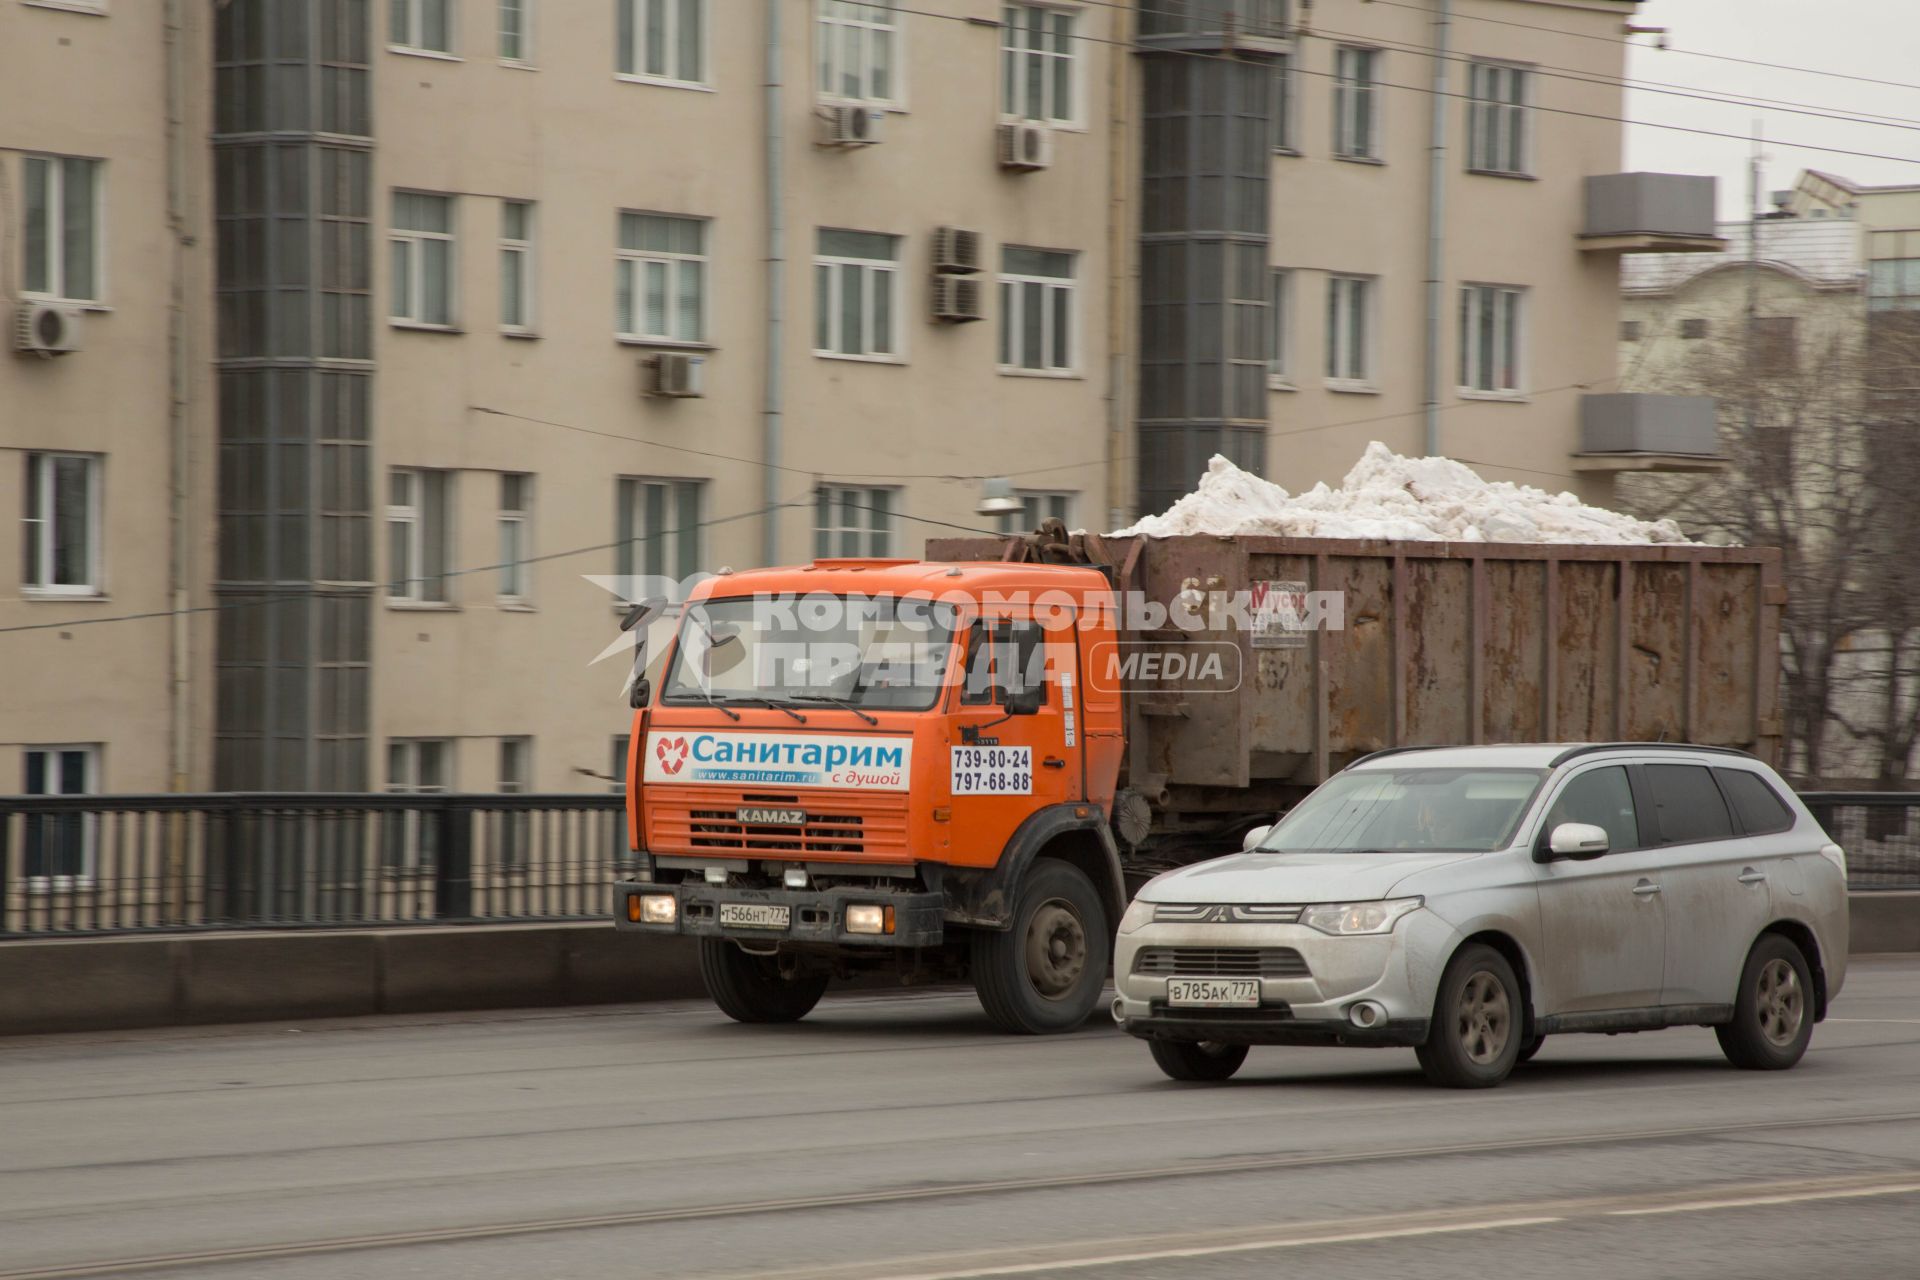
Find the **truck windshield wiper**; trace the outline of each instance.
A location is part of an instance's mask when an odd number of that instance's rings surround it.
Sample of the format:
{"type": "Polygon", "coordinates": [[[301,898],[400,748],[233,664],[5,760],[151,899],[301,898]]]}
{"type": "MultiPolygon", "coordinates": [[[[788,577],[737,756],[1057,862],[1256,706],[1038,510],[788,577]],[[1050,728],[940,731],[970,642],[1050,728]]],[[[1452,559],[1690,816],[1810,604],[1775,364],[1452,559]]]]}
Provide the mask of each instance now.
{"type": "Polygon", "coordinates": [[[757,705],[781,710],[797,721],[805,723],[807,717],[786,703],[763,696],[728,697],[727,701],[744,705],[757,705]]]}
{"type": "Polygon", "coordinates": [[[794,694],[792,700],[827,703],[851,712],[871,725],[879,725],[878,719],[847,700],[824,694],[794,694]]]}
{"type": "Polygon", "coordinates": [[[693,690],[695,694],[709,705],[721,711],[737,722],[741,719],[740,714],[727,706],[724,700],[717,698],[711,691],[693,690]]]}

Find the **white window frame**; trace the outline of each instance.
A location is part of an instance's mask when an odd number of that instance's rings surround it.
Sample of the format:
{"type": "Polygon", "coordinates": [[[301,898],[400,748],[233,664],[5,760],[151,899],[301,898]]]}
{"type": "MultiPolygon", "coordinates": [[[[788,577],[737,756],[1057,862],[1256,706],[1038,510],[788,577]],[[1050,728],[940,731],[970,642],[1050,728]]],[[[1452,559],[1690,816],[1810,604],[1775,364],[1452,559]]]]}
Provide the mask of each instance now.
{"type": "Polygon", "coordinates": [[[446,569],[453,543],[454,471],[430,468],[394,467],[389,471],[389,500],[386,507],[386,551],[391,562],[394,526],[405,526],[406,565],[387,565],[387,602],[389,607],[448,608],[451,603],[450,576],[446,569]],[[437,480],[440,487],[438,502],[440,553],[440,573],[428,574],[427,551],[434,513],[427,488],[437,480]],[[404,477],[408,485],[406,501],[394,501],[393,485],[404,477]]]}
{"type": "Polygon", "coordinates": [[[537,273],[535,238],[537,231],[537,209],[534,201],[508,199],[501,202],[501,224],[499,244],[501,303],[500,327],[503,333],[519,336],[531,336],[536,333],[537,319],[535,296],[537,273]],[[510,320],[506,313],[506,283],[509,270],[513,271],[518,282],[520,313],[518,320],[510,320]],[[520,237],[509,236],[507,222],[510,209],[521,210],[520,237]]]}
{"type": "MultiPolygon", "coordinates": [[[[527,869],[532,851],[531,812],[526,810],[502,810],[492,815],[492,863],[501,870],[522,871],[527,869]]],[[[496,753],[496,793],[503,795],[529,794],[533,788],[533,738],[528,735],[511,735],[498,738],[496,753]]]]}
{"type": "Polygon", "coordinates": [[[1457,380],[1460,396],[1474,399],[1522,399],[1526,394],[1526,342],[1528,291],[1524,286],[1471,283],[1461,285],[1458,316],[1460,324],[1457,380]],[[1480,335],[1485,309],[1490,307],[1493,332],[1493,364],[1488,378],[1493,385],[1480,385],[1479,374],[1483,355],[1480,335]],[[1499,386],[1499,370],[1501,350],[1508,351],[1512,386],[1499,386]]]}
{"type": "Polygon", "coordinates": [[[817,97],[824,102],[865,104],[893,110],[906,110],[904,23],[886,0],[818,0],[814,28],[814,62],[817,97]],[[851,95],[841,92],[846,48],[849,39],[858,40],[860,68],[857,76],[861,93],[851,95]],[[875,93],[873,85],[875,65],[870,54],[880,36],[885,35],[889,50],[887,93],[875,93]]]}
{"type": "Polygon", "coordinates": [[[458,330],[460,296],[458,239],[459,223],[459,198],[447,193],[398,188],[392,190],[393,204],[388,236],[390,265],[397,246],[407,246],[405,280],[391,266],[389,322],[393,327],[449,332],[458,330]],[[426,310],[426,256],[423,246],[429,242],[444,242],[447,246],[445,321],[419,318],[426,310]],[[448,214],[446,231],[417,230],[398,226],[398,200],[404,196],[421,197],[444,201],[448,214]]]}
{"type": "Polygon", "coordinates": [[[1530,177],[1533,159],[1531,118],[1533,73],[1527,65],[1475,59],[1469,67],[1467,171],[1491,176],[1530,177]],[[1484,134],[1490,121],[1496,133],[1494,155],[1484,153],[1484,134]],[[1518,101],[1496,96],[1509,78],[1518,89],[1518,101]],[[1517,166],[1505,164],[1507,159],[1517,159],[1517,166]]]}
{"type": "Polygon", "coordinates": [[[534,498],[534,475],[526,472],[502,472],[499,476],[498,508],[496,518],[500,575],[496,597],[502,605],[524,607],[531,605],[531,566],[534,498]],[[516,496],[520,505],[511,507],[508,502],[516,496]],[[517,487],[517,495],[510,492],[517,487]]]}
{"type": "Polygon", "coordinates": [[[1379,306],[1379,276],[1354,274],[1330,274],[1327,279],[1326,385],[1332,390],[1376,392],[1379,306]],[[1358,293],[1362,332],[1357,354],[1351,338],[1356,289],[1358,293]],[[1354,354],[1360,359],[1357,373],[1354,367],[1354,354]]]}
{"type": "Polygon", "coordinates": [[[620,340],[646,343],[706,345],[709,328],[709,304],[712,286],[712,220],[704,217],[639,210],[622,210],[616,222],[616,335],[620,340]],[[699,227],[700,251],[692,253],[681,250],[631,249],[624,247],[627,218],[656,218],[699,227]],[[650,332],[646,327],[645,286],[650,267],[659,267],[664,279],[664,332],[650,332]],[[682,304],[689,274],[698,282],[695,334],[688,335],[671,332],[682,314],[682,304]],[[630,316],[620,315],[623,301],[630,305],[630,316]]]}
{"type": "MultiPolygon", "coordinates": [[[[615,575],[631,586],[640,578],[663,577],[678,583],[699,572],[703,562],[707,481],[698,477],[654,476],[618,476],[616,483],[615,522],[615,575]],[[658,558],[649,555],[647,504],[665,502],[656,536],[660,547],[658,558]],[[649,559],[658,559],[655,567],[648,566],[649,559]]],[[[634,599],[645,592],[629,592],[634,599]]]]}
{"type": "Polygon", "coordinates": [[[458,60],[460,0],[387,0],[389,7],[387,36],[389,51],[433,58],[458,60]],[[436,3],[444,7],[446,28],[446,47],[442,48],[424,43],[425,31],[424,13],[426,4],[436,3]],[[403,31],[396,35],[395,26],[405,27],[403,31]]]}
{"type": "Polygon", "coordinates": [[[498,32],[498,56],[501,63],[512,67],[531,68],[534,64],[535,51],[534,38],[534,13],[538,0],[497,0],[498,32]],[[518,49],[514,52],[508,52],[509,40],[518,40],[518,49]]]}
{"type": "Polygon", "coordinates": [[[894,555],[899,488],[881,487],[822,484],[815,493],[814,558],[885,558],[894,555]],[[864,544],[850,549],[846,546],[849,538],[864,544]]]}
{"type": "Polygon", "coordinates": [[[1275,55],[1271,90],[1273,101],[1269,113],[1275,124],[1271,150],[1288,155],[1299,155],[1298,134],[1298,78],[1295,53],[1275,55]]]}
{"type": "Polygon", "coordinates": [[[1382,51],[1369,46],[1339,45],[1335,49],[1333,108],[1333,155],[1338,159],[1381,162],[1383,158],[1380,82],[1382,51]],[[1357,137],[1363,103],[1367,129],[1365,138],[1357,137]],[[1366,80],[1360,80],[1357,74],[1364,60],[1366,80]]]}
{"type": "MultiPolygon", "coordinates": [[[[390,794],[415,795],[445,794],[455,790],[455,740],[451,738],[395,738],[387,739],[385,791],[390,794]],[[439,780],[431,783],[421,781],[422,747],[433,746],[438,752],[439,780]],[[396,771],[396,762],[404,763],[404,768],[396,771]]],[[[384,833],[383,866],[392,873],[407,874],[427,871],[440,852],[437,846],[438,825],[415,810],[391,811],[384,833]]]]}
{"type": "Polygon", "coordinates": [[[1269,388],[1293,390],[1293,340],[1294,336],[1293,311],[1295,272],[1288,268],[1272,267],[1269,273],[1268,298],[1270,314],[1270,334],[1267,354],[1269,388]]]}
{"type": "Polygon", "coordinates": [[[1000,107],[1002,121],[1032,122],[1056,128],[1081,129],[1085,127],[1083,70],[1079,56],[1079,26],[1083,15],[1080,9],[1058,5],[1013,0],[1002,7],[1001,72],[1002,81],[1000,107]],[[1029,62],[1041,62],[1040,103],[1029,101],[1029,62]],[[1034,19],[1043,19],[1042,48],[1021,41],[1030,39],[1034,19]],[[1066,68],[1065,101],[1061,103],[1054,73],[1062,62],[1066,68]],[[1064,17],[1067,27],[1065,36],[1058,35],[1053,22],[1064,17]]]}
{"type": "Polygon", "coordinates": [[[817,228],[813,266],[815,295],[814,355],[821,358],[886,363],[905,363],[906,341],[900,269],[904,238],[890,233],[860,231],[855,234],[884,236],[891,244],[892,256],[886,259],[827,253],[820,249],[820,234],[850,228],[817,228]],[[858,351],[844,351],[843,302],[848,270],[859,269],[861,343],[858,351]],[[870,340],[878,288],[886,289],[890,348],[875,350],[870,340]],[[827,323],[826,346],[821,344],[820,309],[824,303],[827,323]]]}
{"type": "Polygon", "coordinates": [[[1078,373],[1079,333],[1077,275],[1080,255],[1076,252],[1015,245],[1002,245],[998,287],[1001,316],[998,355],[998,372],[1013,376],[1068,377],[1078,373]],[[1007,254],[1009,250],[1064,255],[1068,258],[1068,274],[1064,276],[1020,272],[1007,269],[1007,254]],[[1041,365],[1024,364],[1024,345],[1027,299],[1036,287],[1042,292],[1042,307],[1040,329],[1041,365]],[[1066,295],[1066,364],[1053,363],[1058,343],[1058,310],[1056,296],[1066,295]]]}
{"type": "Polygon", "coordinates": [[[709,0],[616,0],[616,78],[624,81],[694,89],[712,89],[712,6],[709,0]],[[685,5],[690,3],[698,10],[700,28],[694,75],[683,74],[688,69],[679,65],[680,48],[679,29],[685,5]],[[665,72],[655,73],[646,71],[651,15],[658,13],[665,72]],[[624,30],[629,36],[624,48],[620,46],[619,33],[624,30]]]}
{"type": "Polygon", "coordinates": [[[101,310],[107,295],[105,215],[106,161],[97,158],[50,153],[33,153],[23,156],[20,178],[20,236],[23,274],[20,297],[76,303],[101,310]],[[91,293],[81,294],[69,291],[65,277],[66,165],[69,161],[90,166],[92,174],[92,207],[90,215],[90,253],[93,279],[91,293]],[[46,166],[47,210],[44,271],[47,288],[37,290],[25,287],[33,265],[27,260],[26,197],[28,167],[38,163],[46,166]]]}
{"type": "MultiPolygon", "coordinates": [[[[100,795],[102,745],[97,743],[26,744],[22,752],[20,786],[23,796],[100,795]],[[82,754],[85,778],[79,791],[59,790],[58,756],[70,752],[82,754]],[[42,767],[43,781],[54,788],[33,792],[27,791],[26,774],[29,758],[36,755],[48,757],[42,767]]],[[[80,869],[77,874],[27,875],[26,888],[32,894],[92,888],[97,868],[98,818],[90,814],[77,815],[80,834],[80,869]]],[[[27,819],[41,823],[43,832],[62,820],[54,815],[27,819]]],[[[26,870],[27,850],[23,839],[21,870],[26,870]]]]}
{"type": "Polygon", "coordinates": [[[1080,495],[1076,491],[1019,490],[1014,494],[1022,503],[1021,511],[1005,513],[1000,517],[1002,532],[1014,534],[1022,534],[1036,530],[1044,520],[1058,516],[1070,531],[1074,528],[1074,513],[1080,495]]]}
{"type": "Polygon", "coordinates": [[[102,541],[104,530],[103,489],[104,455],[63,451],[28,451],[26,455],[21,508],[22,530],[22,594],[28,598],[67,597],[95,597],[104,594],[103,549],[102,541]],[[52,583],[55,548],[51,532],[57,521],[53,462],[76,459],[86,466],[85,581],[81,583],[52,583]],[[34,543],[27,527],[30,523],[40,526],[34,565],[24,563],[34,543]]]}

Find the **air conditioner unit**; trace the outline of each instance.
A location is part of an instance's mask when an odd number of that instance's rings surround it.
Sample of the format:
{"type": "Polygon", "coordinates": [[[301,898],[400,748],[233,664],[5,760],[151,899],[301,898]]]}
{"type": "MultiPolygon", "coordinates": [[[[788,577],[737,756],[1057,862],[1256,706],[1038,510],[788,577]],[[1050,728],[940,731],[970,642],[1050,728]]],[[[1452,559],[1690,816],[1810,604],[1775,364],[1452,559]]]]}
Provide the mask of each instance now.
{"type": "Polygon", "coordinates": [[[939,273],[966,274],[980,271],[980,255],[981,237],[979,232],[948,226],[940,226],[935,229],[933,246],[934,270],[939,273]]]}
{"type": "Polygon", "coordinates": [[[825,107],[822,115],[823,145],[842,147],[852,147],[876,144],[882,141],[885,111],[861,105],[837,104],[825,107]]]}
{"type": "Polygon", "coordinates": [[[935,320],[957,323],[984,319],[981,307],[981,282],[967,277],[947,274],[934,276],[932,280],[932,313],[935,320]]]}
{"type": "Polygon", "coordinates": [[[83,345],[83,310],[74,305],[42,301],[28,301],[19,306],[15,321],[14,346],[17,351],[46,357],[80,351],[83,345]]]}
{"type": "Polygon", "coordinates": [[[1011,122],[998,125],[998,150],[1000,167],[1015,171],[1033,171],[1049,168],[1052,161],[1053,140],[1051,131],[1044,126],[1023,122],[1011,122]]]}
{"type": "Polygon", "coordinates": [[[704,397],[705,391],[705,357],[701,355],[667,352],[648,357],[642,363],[644,374],[643,394],[651,397],[690,398],[704,397]]]}

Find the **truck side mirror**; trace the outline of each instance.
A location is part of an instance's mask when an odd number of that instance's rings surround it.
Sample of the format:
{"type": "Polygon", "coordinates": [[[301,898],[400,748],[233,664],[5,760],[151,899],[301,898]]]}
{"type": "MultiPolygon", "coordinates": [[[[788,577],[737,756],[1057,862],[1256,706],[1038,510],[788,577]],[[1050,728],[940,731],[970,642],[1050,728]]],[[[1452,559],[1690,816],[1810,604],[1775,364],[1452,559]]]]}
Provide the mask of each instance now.
{"type": "Polygon", "coordinates": [[[648,705],[651,700],[651,692],[650,681],[643,676],[636,675],[630,686],[629,699],[630,707],[637,710],[648,705]]]}
{"type": "Polygon", "coordinates": [[[1044,700],[1044,684],[1012,688],[1007,690],[1004,697],[1004,709],[1007,715],[1038,715],[1044,700]]]}

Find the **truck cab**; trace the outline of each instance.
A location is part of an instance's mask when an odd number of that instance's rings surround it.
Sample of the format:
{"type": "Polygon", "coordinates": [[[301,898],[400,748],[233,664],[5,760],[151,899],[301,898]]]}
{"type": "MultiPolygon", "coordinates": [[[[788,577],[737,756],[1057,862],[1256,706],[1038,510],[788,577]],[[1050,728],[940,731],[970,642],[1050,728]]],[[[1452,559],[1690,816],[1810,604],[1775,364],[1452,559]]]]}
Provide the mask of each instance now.
{"type": "Polygon", "coordinates": [[[1024,563],[822,559],[805,566],[721,574],[693,590],[653,680],[638,679],[626,784],[634,873],[614,884],[614,920],[621,929],[695,937],[707,990],[726,1014],[746,1022],[802,1018],[833,980],[884,970],[903,981],[970,978],[996,1024],[1028,1034],[1078,1026],[1097,1005],[1126,891],[1109,819],[1125,743],[1119,689],[1089,676],[1096,652],[1116,638],[1112,581],[1099,568],[1024,563]]]}

